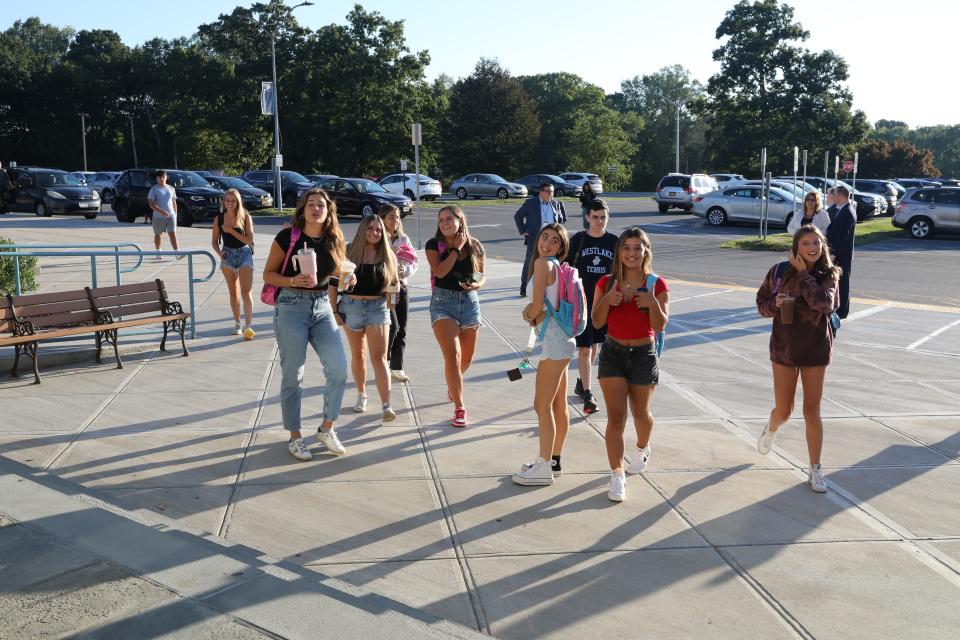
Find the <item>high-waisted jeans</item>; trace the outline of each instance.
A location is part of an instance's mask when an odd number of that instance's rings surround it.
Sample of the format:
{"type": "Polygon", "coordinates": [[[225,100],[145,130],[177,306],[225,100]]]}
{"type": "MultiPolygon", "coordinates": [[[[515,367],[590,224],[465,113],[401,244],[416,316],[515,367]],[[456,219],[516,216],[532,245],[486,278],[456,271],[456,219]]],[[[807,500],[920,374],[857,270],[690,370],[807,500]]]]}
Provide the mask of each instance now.
{"type": "Polygon", "coordinates": [[[339,329],[336,323],[326,292],[316,291],[302,291],[285,288],[278,294],[274,317],[275,334],[279,349],[282,376],[280,397],[283,425],[286,430],[297,431],[301,429],[301,404],[303,392],[302,387],[307,344],[311,345],[322,363],[325,379],[323,415],[324,420],[335,421],[339,416],[347,375],[347,360],[339,329]]]}

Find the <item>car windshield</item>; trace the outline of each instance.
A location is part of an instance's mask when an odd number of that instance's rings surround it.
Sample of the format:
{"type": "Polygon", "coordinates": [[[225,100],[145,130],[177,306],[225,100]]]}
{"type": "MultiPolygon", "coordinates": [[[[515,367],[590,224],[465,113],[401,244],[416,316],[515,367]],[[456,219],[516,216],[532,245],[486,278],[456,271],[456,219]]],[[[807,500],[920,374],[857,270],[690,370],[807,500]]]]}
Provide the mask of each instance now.
{"type": "Polygon", "coordinates": [[[230,188],[243,189],[252,187],[253,186],[239,178],[233,177],[217,177],[216,182],[230,188]]]}
{"type": "Polygon", "coordinates": [[[168,178],[167,181],[169,185],[175,188],[190,187],[197,187],[210,186],[205,180],[195,173],[186,171],[169,171],[167,174],[168,178]]]}
{"type": "Polygon", "coordinates": [[[311,182],[307,178],[300,174],[296,172],[290,171],[283,171],[281,175],[282,177],[282,181],[299,182],[311,182]]]}
{"type": "Polygon", "coordinates": [[[61,172],[43,172],[37,174],[37,184],[44,187],[61,186],[83,186],[83,182],[75,176],[61,172]]]}
{"type": "Polygon", "coordinates": [[[373,181],[362,179],[349,181],[359,191],[363,193],[386,193],[386,190],[381,186],[373,181]]]}

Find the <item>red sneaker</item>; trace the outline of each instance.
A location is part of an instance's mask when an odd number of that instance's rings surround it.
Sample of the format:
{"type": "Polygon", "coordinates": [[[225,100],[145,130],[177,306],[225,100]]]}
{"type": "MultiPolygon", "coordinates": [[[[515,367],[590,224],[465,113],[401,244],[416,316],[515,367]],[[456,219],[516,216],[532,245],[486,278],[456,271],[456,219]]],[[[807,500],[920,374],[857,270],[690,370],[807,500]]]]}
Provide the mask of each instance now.
{"type": "Polygon", "coordinates": [[[452,423],[453,427],[462,428],[467,425],[466,412],[465,407],[455,408],[454,417],[452,423]]]}

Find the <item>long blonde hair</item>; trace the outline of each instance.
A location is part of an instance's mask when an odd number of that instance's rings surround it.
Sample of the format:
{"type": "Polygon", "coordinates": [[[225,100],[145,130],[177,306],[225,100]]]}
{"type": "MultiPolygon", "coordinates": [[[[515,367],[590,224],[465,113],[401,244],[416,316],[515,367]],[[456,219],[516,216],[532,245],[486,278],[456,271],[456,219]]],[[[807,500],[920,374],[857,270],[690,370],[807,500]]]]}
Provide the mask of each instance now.
{"type": "Polygon", "coordinates": [[[305,224],[305,217],[304,212],[309,196],[319,194],[326,205],[327,216],[321,226],[324,249],[328,251],[332,258],[337,269],[338,269],[346,254],[345,240],[338,222],[336,204],[322,188],[314,187],[305,191],[299,196],[296,208],[291,221],[291,225],[303,231],[305,224]]]}
{"type": "Polygon", "coordinates": [[[246,231],[246,219],[249,214],[245,208],[243,202],[240,192],[235,188],[231,188],[226,191],[222,200],[220,208],[221,212],[224,216],[224,223],[226,223],[226,196],[233,195],[237,203],[236,217],[235,226],[246,231]]]}
{"type": "Polygon", "coordinates": [[[347,245],[346,254],[348,259],[358,265],[364,263],[364,253],[367,242],[366,237],[367,231],[371,225],[376,224],[381,228],[381,237],[376,247],[376,255],[374,264],[382,263],[384,272],[384,286],[399,283],[399,273],[396,258],[390,243],[383,220],[379,216],[371,215],[363,218],[357,228],[356,234],[352,242],[347,245]]]}
{"type": "Polygon", "coordinates": [[[607,289],[608,291],[616,284],[623,281],[624,275],[624,269],[621,258],[621,253],[626,241],[635,238],[639,238],[644,249],[644,256],[642,262],[642,271],[645,282],[647,276],[652,273],[652,263],[653,255],[651,242],[647,234],[640,227],[630,227],[623,232],[618,239],[614,252],[611,276],[608,282],[607,289]]]}
{"type": "MultiPolygon", "coordinates": [[[[465,214],[460,206],[456,205],[447,205],[438,210],[438,219],[440,214],[447,211],[459,220],[460,228],[463,231],[466,242],[464,249],[469,256],[471,261],[473,272],[479,272],[480,264],[480,257],[484,255],[484,251],[481,243],[470,235],[465,214]]],[[[434,236],[438,243],[445,242],[445,238],[439,227],[439,222],[434,236]]]]}

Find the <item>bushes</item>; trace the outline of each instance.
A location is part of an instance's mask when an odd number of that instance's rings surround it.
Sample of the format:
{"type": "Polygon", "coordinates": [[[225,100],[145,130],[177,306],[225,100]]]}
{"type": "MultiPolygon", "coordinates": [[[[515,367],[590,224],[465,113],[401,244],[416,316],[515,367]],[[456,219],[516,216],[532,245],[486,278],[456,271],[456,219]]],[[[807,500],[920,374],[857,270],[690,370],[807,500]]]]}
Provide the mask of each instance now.
{"type": "MultiPolygon", "coordinates": [[[[25,293],[39,288],[38,275],[38,258],[33,256],[19,257],[21,284],[21,292],[25,293]]],[[[15,270],[14,257],[0,257],[0,295],[15,294],[15,270]]],[[[0,251],[8,251],[8,245],[16,244],[12,240],[0,236],[0,251]]]]}

